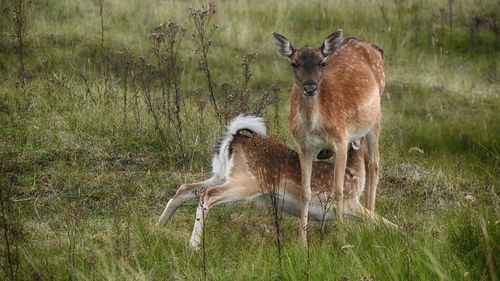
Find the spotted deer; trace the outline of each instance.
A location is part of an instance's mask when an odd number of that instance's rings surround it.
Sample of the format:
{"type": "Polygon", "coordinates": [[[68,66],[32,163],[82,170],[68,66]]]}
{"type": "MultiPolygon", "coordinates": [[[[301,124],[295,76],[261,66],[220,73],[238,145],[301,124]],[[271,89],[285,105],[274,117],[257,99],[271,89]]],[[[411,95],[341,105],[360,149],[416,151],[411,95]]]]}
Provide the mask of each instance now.
{"type": "MultiPolygon", "coordinates": [[[[200,182],[181,185],[177,190],[174,197],[168,201],[164,211],[158,220],[157,225],[163,225],[167,223],[178,208],[185,202],[200,198],[190,242],[191,247],[197,249],[201,242],[204,226],[208,213],[214,206],[224,203],[243,201],[269,202],[270,196],[276,196],[280,208],[287,213],[294,215],[300,215],[302,198],[301,175],[299,156],[296,152],[281,144],[266,137],[266,127],[261,118],[240,116],[231,122],[226,133],[216,144],[212,161],[213,175],[207,180],[200,182]]],[[[389,226],[395,225],[372,211],[366,209],[358,202],[364,188],[365,174],[366,143],[362,142],[358,150],[350,149],[347,164],[347,168],[344,174],[344,196],[345,202],[342,213],[350,218],[360,218],[377,223],[381,222],[389,226]]],[[[333,163],[325,161],[314,161],[313,169],[312,191],[314,195],[308,210],[311,217],[317,220],[329,220],[335,218],[335,210],[329,208],[328,202],[331,186],[334,182],[333,163]]]]}
{"type": "MultiPolygon", "coordinates": [[[[378,142],[381,119],[380,99],[385,86],[383,52],[380,48],[353,38],[343,40],[342,31],[338,29],[325,39],[321,47],[317,48],[308,46],[298,49],[294,48],[287,38],[277,33],[273,33],[274,44],[279,53],[289,59],[293,74],[294,82],[290,98],[289,127],[299,147],[299,156],[301,171],[301,184],[303,192],[299,235],[304,244],[307,240],[307,224],[311,195],[311,184],[313,156],[320,150],[329,149],[335,151],[334,180],[331,187],[333,192],[333,205],[336,210],[344,210],[344,178],[349,144],[362,138],[366,139],[368,156],[367,163],[367,192],[365,205],[368,210],[375,211],[375,197],[379,171],[379,153],[378,142]]],[[[338,220],[342,222],[341,212],[336,212],[338,220]]]]}

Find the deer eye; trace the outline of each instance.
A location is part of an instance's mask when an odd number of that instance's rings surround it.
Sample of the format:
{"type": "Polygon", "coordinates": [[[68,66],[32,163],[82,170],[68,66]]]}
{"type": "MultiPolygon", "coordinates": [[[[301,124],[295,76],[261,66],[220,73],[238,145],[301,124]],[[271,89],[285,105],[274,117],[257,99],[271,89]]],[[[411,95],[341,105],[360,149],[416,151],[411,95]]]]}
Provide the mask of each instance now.
{"type": "Polygon", "coordinates": [[[320,66],[322,67],[326,67],[327,64],[326,61],[322,61],[324,62],[321,62],[320,66]]]}
{"type": "Polygon", "coordinates": [[[293,62],[290,64],[292,68],[297,69],[299,66],[297,63],[293,62]]]}

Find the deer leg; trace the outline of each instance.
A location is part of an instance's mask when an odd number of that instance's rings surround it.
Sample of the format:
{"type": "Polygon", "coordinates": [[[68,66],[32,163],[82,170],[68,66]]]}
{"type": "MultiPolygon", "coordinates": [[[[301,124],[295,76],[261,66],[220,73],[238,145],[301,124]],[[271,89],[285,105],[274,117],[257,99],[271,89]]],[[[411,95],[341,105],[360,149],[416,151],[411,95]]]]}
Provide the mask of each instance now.
{"type": "Polygon", "coordinates": [[[375,211],[375,204],[376,192],[379,176],[379,151],[378,142],[380,126],[375,126],[366,136],[367,144],[368,148],[367,181],[367,190],[365,198],[365,206],[368,210],[375,211]]]}
{"type": "Polygon", "coordinates": [[[255,189],[248,188],[243,185],[228,182],[222,185],[217,186],[205,191],[201,196],[199,205],[196,212],[196,218],[192,234],[190,240],[190,246],[194,249],[198,249],[202,242],[204,228],[207,216],[212,207],[223,203],[250,200],[255,197],[255,193],[261,193],[259,188],[255,189]]]}
{"type": "Polygon", "coordinates": [[[372,211],[367,209],[360,204],[359,202],[353,200],[349,202],[346,202],[344,212],[344,214],[349,215],[360,218],[366,220],[367,220],[375,224],[382,223],[387,226],[393,228],[398,228],[398,225],[397,225],[393,223],[381,216],[372,211]]]}
{"type": "Polygon", "coordinates": [[[364,161],[365,155],[364,151],[360,150],[350,152],[348,163],[348,167],[349,173],[345,177],[345,185],[346,189],[351,191],[344,200],[344,215],[362,219],[375,223],[383,223],[387,226],[397,228],[397,225],[380,216],[373,211],[369,210],[361,205],[359,202],[357,193],[365,177],[365,165],[364,161]]]}
{"type": "Polygon", "coordinates": [[[334,171],[333,201],[334,199],[333,205],[336,211],[336,217],[339,222],[343,224],[343,217],[342,212],[344,208],[343,206],[344,202],[343,201],[344,180],[346,167],[347,155],[347,151],[348,145],[346,139],[335,143],[336,151],[334,171]]]}
{"type": "Polygon", "coordinates": [[[200,189],[213,186],[216,182],[216,179],[213,177],[207,180],[199,182],[181,185],[177,190],[175,195],[168,202],[162,214],[159,218],[156,224],[157,226],[166,224],[170,219],[178,208],[185,202],[199,197],[199,193],[200,189]]]}
{"type": "Polygon", "coordinates": [[[301,170],[301,185],[302,189],[301,208],[301,215],[300,222],[299,237],[303,244],[307,246],[307,228],[309,208],[310,203],[311,199],[311,189],[310,185],[311,181],[312,165],[312,156],[311,152],[307,150],[301,149],[299,154],[299,158],[301,170]]]}

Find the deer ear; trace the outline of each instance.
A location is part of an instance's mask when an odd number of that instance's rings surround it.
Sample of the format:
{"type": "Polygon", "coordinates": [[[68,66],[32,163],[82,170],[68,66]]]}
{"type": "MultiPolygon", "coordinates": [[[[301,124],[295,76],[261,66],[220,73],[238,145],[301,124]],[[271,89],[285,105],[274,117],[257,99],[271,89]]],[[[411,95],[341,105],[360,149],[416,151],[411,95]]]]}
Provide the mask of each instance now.
{"type": "Polygon", "coordinates": [[[273,32],[272,34],[275,47],[277,49],[278,53],[290,59],[295,50],[288,39],[279,33],[273,32]]]}
{"type": "Polygon", "coordinates": [[[324,56],[327,56],[334,52],[337,48],[339,48],[342,42],[343,38],[341,29],[337,29],[337,30],[328,36],[324,41],[321,47],[324,56]]]}

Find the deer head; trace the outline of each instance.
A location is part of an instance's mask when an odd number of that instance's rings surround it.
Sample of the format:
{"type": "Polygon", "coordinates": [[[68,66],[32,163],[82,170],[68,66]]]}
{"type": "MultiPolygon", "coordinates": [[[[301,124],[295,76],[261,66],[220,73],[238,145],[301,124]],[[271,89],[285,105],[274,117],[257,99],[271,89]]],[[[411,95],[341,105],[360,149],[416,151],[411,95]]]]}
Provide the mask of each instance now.
{"type": "Polygon", "coordinates": [[[341,44],[342,40],[342,30],[338,29],[325,39],[321,47],[317,48],[305,46],[305,47],[299,49],[295,49],[287,38],[279,33],[273,32],[273,40],[278,53],[288,58],[291,67],[293,71],[294,80],[298,87],[302,89],[305,96],[315,96],[318,92],[319,85],[321,81],[325,67],[327,66],[329,55],[333,53],[341,44]]]}

